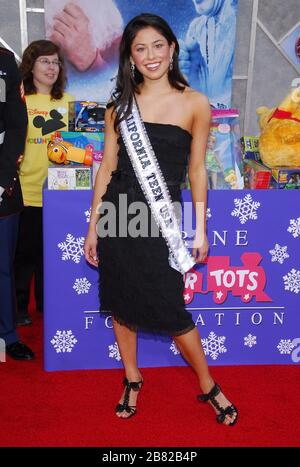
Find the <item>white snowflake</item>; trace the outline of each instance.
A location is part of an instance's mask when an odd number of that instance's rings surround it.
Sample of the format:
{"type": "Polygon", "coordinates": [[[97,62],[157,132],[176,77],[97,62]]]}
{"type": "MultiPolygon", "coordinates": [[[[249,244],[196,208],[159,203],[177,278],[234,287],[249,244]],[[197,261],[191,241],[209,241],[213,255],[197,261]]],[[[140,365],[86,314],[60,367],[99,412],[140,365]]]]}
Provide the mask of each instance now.
{"type": "Polygon", "coordinates": [[[298,294],[300,290],[300,271],[293,268],[287,275],[283,276],[284,281],[285,289],[298,294]]]}
{"type": "Polygon", "coordinates": [[[206,215],[207,218],[211,218],[212,217],[211,210],[210,208],[207,208],[206,215]]]}
{"type": "Polygon", "coordinates": [[[277,346],[278,351],[279,349],[280,354],[290,354],[293,348],[294,348],[294,344],[292,343],[291,339],[281,339],[278,345],[277,346]]]}
{"type": "Polygon", "coordinates": [[[217,336],[214,332],[210,332],[208,338],[202,339],[201,338],[202,342],[203,348],[205,355],[209,355],[214,361],[218,358],[219,354],[227,352],[227,348],[223,345],[227,337],[223,336],[217,336]]]}
{"type": "Polygon", "coordinates": [[[118,345],[116,341],[113,345],[109,345],[108,347],[109,351],[109,356],[110,358],[114,358],[118,361],[122,360],[121,359],[121,358],[118,345]]]}
{"type": "Polygon", "coordinates": [[[255,202],[257,201],[252,200],[252,195],[248,194],[242,199],[234,199],[235,208],[231,213],[231,215],[239,218],[241,224],[245,224],[249,219],[255,220],[257,219],[257,215],[256,211],[259,207],[260,206],[260,202],[255,202]]]}
{"type": "Polygon", "coordinates": [[[91,286],[91,283],[86,279],[88,278],[85,277],[81,278],[77,278],[74,283],[73,288],[77,293],[78,295],[86,293],[84,294],[87,294],[88,293],[91,286]]]}
{"type": "Polygon", "coordinates": [[[86,222],[88,223],[90,222],[91,212],[91,208],[88,208],[90,209],[84,212],[84,213],[86,217],[86,222]]]}
{"type": "Polygon", "coordinates": [[[71,330],[65,331],[57,330],[56,334],[55,335],[51,341],[50,341],[57,353],[66,352],[72,352],[74,345],[78,342],[71,330]]]}
{"type": "Polygon", "coordinates": [[[84,237],[75,238],[72,234],[67,234],[66,239],[65,241],[58,244],[58,247],[63,251],[62,258],[63,261],[71,259],[72,260],[76,263],[79,263],[82,255],[84,254],[83,247],[84,241],[84,237]]]}
{"type": "Polygon", "coordinates": [[[276,242],[274,249],[269,251],[272,257],[271,260],[273,262],[278,262],[281,264],[283,264],[284,260],[288,258],[289,258],[289,254],[287,252],[287,246],[282,246],[282,247],[278,244],[276,242]]]}
{"type": "Polygon", "coordinates": [[[257,337],[250,334],[247,335],[249,336],[244,337],[244,345],[249,347],[252,348],[252,346],[256,345],[257,344],[257,340],[256,342],[257,337]]]}
{"type": "Polygon", "coordinates": [[[300,217],[296,219],[291,219],[290,221],[290,225],[287,230],[289,232],[293,235],[294,238],[298,238],[296,237],[300,236],[300,217]]]}
{"type": "Polygon", "coordinates": [[[179,355],[180,353],[180,352],[177,346],[176,345],[175,341],[172,341],[170,348],[170,349],[174,355],[179,355]]]}

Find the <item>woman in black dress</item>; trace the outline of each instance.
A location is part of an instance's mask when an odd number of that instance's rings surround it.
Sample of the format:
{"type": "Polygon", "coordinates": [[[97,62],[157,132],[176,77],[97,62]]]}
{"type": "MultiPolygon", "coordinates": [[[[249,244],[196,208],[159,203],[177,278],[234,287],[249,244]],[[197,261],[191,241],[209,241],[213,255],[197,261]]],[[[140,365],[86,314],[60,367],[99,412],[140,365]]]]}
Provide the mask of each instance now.
{"type": "Polygon", "coordinates": [[[143,383],[143,378],[137,366],[137,330],[141,330],[171,335],[183,356],[196,372],[203,394],[197,397],[202,401],[208,401],[214,406],[218,422],[233,426],[237,420],[237,410],[228,400],[210,375],[198,331],[189,312],[185,310],[183,296],[183,274],[193,265],[192,258],[180,243],[174,248],[173,231],[166,233],[165,226],[175,225],[163,218],[163,210],[159,209],[158,220],[155,214],[155,204],[164,196],[158,187],[161,174],[162,192],[166,194],[165,206],[181,200],[180,186],[188,169],[194,207],[196,208],[196,229],[192,252],[194,262],[201,262],[207,257],[208,245],[205,229],[207,178],[205,166],[205,154],[211,115],[208,99],[188,86],[178,67],[179,46],[176,37],[165,20],[153,14],[142,14],[131,20],[124,30],[120,47],[120,59],[116,91],[106,110],[105,119],[105,147],[103,160],[96,178],[90,225],[84,248],[86,260],[93,265],[99,267],[101,312],[112,315],[114,330],[125,370],[124,390],[116,409],[117,417],[128,418],[136,413],[136,400],[143,383]],[[149,175],[147,164],[155,164],[155,157],[158,164],[155,171],[149,175]],[[139,124],[145,142],[137,141],[139,124]],[[129,213],[124,219],[124,201],[129,213]],[[151,202],[150,197],[154,194],[155,199],[151,202]],[[160,228],[152,229],[158,224],[160,228]]]}

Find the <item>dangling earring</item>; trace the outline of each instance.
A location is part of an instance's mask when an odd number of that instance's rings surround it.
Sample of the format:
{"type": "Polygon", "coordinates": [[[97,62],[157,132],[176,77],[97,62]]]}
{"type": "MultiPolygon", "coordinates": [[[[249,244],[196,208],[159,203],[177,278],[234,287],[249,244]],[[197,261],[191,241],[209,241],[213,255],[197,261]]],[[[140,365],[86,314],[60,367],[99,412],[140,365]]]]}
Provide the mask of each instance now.
{"type": "Polygon", "coordinates": [[[131,63],[130,65],[131,73],[133,80],[135,77],[135,67],[134,63],[131,63]]]}
{"type": "Polygon", "coordinates": [[[172,71],[173,69],[173,57],[170,58],[169,70],[172,71]]]}

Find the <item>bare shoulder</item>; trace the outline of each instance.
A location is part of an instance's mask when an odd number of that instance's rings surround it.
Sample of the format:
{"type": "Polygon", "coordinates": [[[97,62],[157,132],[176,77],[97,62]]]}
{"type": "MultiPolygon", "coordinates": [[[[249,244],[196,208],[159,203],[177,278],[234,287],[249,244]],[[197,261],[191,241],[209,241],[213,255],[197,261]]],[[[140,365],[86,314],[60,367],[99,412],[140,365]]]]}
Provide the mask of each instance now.
{"type": "Polygon", "coordinates": [[[185,88],[186,98],[193,113],[193,117],[195,118],[210,119],[211,115],[211,109],[209,101],[207,96],[204,94],[195,90],[195,89],[189,87],[185,88]]]}

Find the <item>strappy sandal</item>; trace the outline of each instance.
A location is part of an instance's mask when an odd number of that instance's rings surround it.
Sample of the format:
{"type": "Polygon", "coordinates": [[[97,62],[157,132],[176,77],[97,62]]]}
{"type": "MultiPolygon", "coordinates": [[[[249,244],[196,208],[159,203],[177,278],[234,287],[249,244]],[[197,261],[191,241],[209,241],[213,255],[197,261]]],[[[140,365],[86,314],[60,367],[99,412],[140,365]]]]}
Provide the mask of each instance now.
{"type": "Polygon", "coordinates": [[[237,414],[234,420],[230,423],[227,425],[231,426],[235,425],[237,421],[238,415],[238,411],[236,407],[232,404],[226,407],[225,409],[221,407],[217,400],[215,399],[217,395],[221,392],[221,387],[217,384],[216,383],[208,394],[197,395],[197,399],[202,402],[206,402],[210,401],[215,408],[219,411],[219,413],[216,418],[217,422],[220,423],[224,423],[227,414],[230,418],[233,414],[237,414]]]}
{"type": "Polygon", "coordinates": [[[132,390],[136,392],[140,390],[143,384],[143,380],[136,382],[129,382],[127,378],[124,378],[123,383],[126,389],[125,390],[124,399],[122,404],[118,403],[115,409],[115,412],[118,413],[125,411],[129,414],[127,417],[118,417],[127,419],[131,417],[136,414],[137,411],[136,406],[131,406],[129,405],[129,401],[130,391],[132,390]]]}

